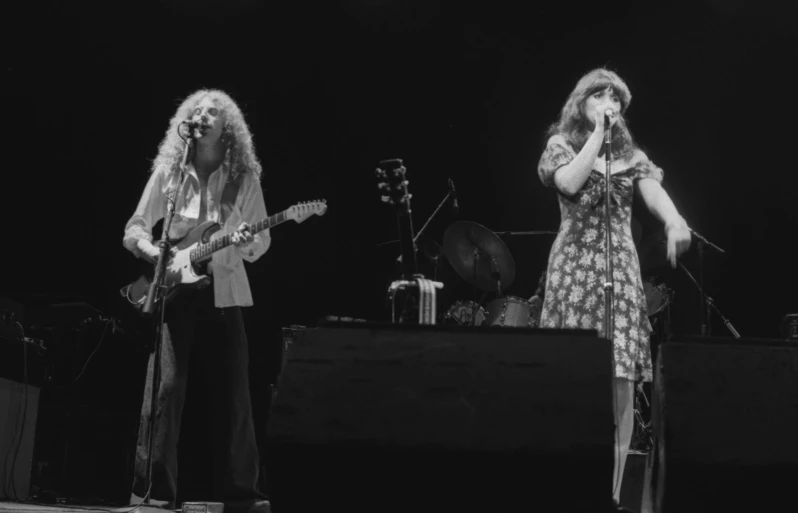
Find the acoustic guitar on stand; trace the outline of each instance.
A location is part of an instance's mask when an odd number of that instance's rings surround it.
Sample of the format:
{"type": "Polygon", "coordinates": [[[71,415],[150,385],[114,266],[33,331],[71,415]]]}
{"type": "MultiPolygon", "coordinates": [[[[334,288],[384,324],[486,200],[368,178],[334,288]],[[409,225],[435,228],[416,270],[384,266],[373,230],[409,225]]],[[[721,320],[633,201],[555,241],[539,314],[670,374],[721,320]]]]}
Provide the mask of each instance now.
{"type": "MultiPolygon", "coordinates": [[[[211,277],[203,273],[202,270],[214,253],[232,245],[231,233],[219,233],[222,227],[214,221],[208,221],[194,228],[182,239],[171,241],[172,253],[166,265],[164,280],[165,292],[160,296],[166,298],[166,304],[183,290],[204,288],[211,283],[211,277]]],[[[324,215],[327,208],[325,199],[297,204],[277,214],[250,225],[250,231],[253,235],[292,219],[299,224],[314,215],[324,215]]],[[[135,281],[121,289],[121,293],[139,312],[145,304],[156,266],[149,266],[147,271],[135,281]]]]}

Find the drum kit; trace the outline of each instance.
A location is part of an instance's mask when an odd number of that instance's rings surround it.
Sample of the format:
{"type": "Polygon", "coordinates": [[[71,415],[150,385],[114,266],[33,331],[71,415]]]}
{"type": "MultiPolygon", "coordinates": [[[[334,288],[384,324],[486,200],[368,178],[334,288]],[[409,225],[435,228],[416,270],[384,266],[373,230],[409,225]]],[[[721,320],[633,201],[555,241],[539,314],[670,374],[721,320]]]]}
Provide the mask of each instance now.
{"type": "MultiPolygon", "coordinates": [[[[443,324],[457,324],[463,326],[538,328],[539,324],[543,298],[535,296],[529,299],[506,295],[505,291],[513,284],[516,274],[515,260],[499,234],[526,234],[537,235],[558,233],[549,231],[525,232],[494,232],[478,223],[467,221],[457,221],[445,229],[442,246],[430,237],[422,236],[417,241],[417,249],[434,267],[434,279],[438,280],[438,270],[443,258],[447,261],[458,276],[473,288],[475,299],[481,291],[481,300],[460,299],[453,302],[440,317],[443,324]],[[492,300],[485,302],[490,293],[495,296],[492,300]]],[[[674,293],[663,284],[655,285],[649,281],[643,281],[649,318],[655,316],[667,307],[674,293]]]]}
{"type": "Polygon", "coordinates": [[[538,327],[541,303],[503,294],[514,283],[516,270],[514,258],[507,246],[496,233],[477,223],[460,220],[449,226],[444,234],[442,247],[430,237],[419,237],[417,248],[435,268],[435,280],[441,259],[445,258],[459,277],[475,290],[475,297],[480,290],[483,296],[479,301],[469,300],[459,300],[450,305],[443,316],[442,322],[467,326],[522,327],[538,327]],[[485,304],[485,298],[492,292],[496,298],[485,304]]]}

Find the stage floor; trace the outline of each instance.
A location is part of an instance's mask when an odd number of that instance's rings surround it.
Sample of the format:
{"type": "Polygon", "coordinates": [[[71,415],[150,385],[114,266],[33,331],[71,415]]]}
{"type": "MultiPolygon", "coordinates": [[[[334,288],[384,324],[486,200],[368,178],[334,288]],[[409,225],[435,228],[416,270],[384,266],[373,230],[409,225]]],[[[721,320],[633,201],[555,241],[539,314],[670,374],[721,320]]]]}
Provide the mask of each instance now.
{"type": "Polygon", "coordinates": [[[73,505],[65,506],[41,504],[6,502],[0,501],[0,513],[93,513],[101,512],[120,513],[163,513],[169,511],[161,508],[156,508],[147,506],[143,506],[136,508],[133,506],[115,507],[97,506],[85,506],[73,505]]]}

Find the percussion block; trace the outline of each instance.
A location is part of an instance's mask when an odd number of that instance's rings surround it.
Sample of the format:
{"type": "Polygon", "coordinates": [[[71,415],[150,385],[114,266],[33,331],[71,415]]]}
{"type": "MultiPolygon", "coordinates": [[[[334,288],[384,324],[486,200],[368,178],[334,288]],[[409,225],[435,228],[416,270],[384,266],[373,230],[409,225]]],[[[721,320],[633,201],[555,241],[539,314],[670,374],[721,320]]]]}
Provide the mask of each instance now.
{"type": "Polygon", "coordinates": [[[593,331],[372,324],[321,328],[299,331],[289,347],[270,414],[265,455],[269,493],[275,511],[320,511],[323,504],[341,506],[350,511],[471,511],[484,506],[490,511],[511,510],[546,505],[567,505],[567,511],[603,511],[611,506],[613,461],[612,348],[593,331]]]}
{"type": "Polygon", "coordinates": [[[664,343],[660,348],[657,360],[652,409],[655,443],[648,471],[651,475],[649,497],[658,513],[712,511],[776,511],[789,504],[794,504],[794,487],[798,477],[798,346],[781,341],[692,338],[664,343]]]}

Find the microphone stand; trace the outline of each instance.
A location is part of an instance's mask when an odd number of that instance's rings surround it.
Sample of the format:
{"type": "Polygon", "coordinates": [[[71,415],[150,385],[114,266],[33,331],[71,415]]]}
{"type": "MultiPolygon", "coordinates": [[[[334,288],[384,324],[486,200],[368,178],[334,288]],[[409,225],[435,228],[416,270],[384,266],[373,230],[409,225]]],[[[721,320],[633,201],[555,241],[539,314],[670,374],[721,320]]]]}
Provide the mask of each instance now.
{"type": "MultiPolygon", "coordinates": [[[[447,194],[430,216],[422,227],[414,237],[413,240],[413,248],[414,252],[417,250],[416,243],[425,230],[441,209],[450,199],[452,196],[453,191],[451,187],[447,194]]],[[[402,259],[401,255],[397,258],[397,262],[401,263],[402,259]]]]}
{"type": "MultiPolygon", "coordinates": [[[[605,186],[604,190],[605,210],[604,222],[605,226],[605,253],[604,294],[604,336],[611,344],[610,354],[612,375],[615,376],[614,339],[614,288],[611,249],[611,186],[611,135],[612,129],[609,116],[604,114],[605,135],[604,147],[605,157],[605,186]]],[[[613,411],[617,411],[618,403],[614,381],[610,386],[611,394],[611,403],[613,407],[613,411]]],[[[619,427],[616,415],[613,414],[614,438],[619,444],[619,427]]],[[[618,459],[618,467],[615,471],[616,475],[620,467],[620,453],[617,453],[618,459]]],[[[618,474],[617,476],[616,488],[622,477],[618,474]]]]}
{"type": "Polygon", "coordinates": [[[688,228],[693,235],[698,239],[699,269],[699,277],[698,282],[680,262],[679,265],[693,282],[699,290],[701,298],[701,308],[700,312],[701,326],[701,337],[707,337],[711,336],[711,317],[712,309],[716,311],[726,326],[736,338],[740,338],[739,334],[727,319],[723,316],[714,303],[714,300],[705,293],[704,284],[704,255],[705,247],[707,246],[724,255],[726,252],[692,229],[688,228]]]}
{"type": "Polygon", "coordinates": [[[605,273],[603,286],[605,291],[604,300],[604,335],[606,339],[612,341],[614,333],[614,288],[611,249],[611,153],[611,127],[609,117],[605,114],[604,122],[605,124],[605,139],[604,143],[605,159],[605,188],[604,192],[605,200],[605,273]]]}
{"type": "Polygon", "coordinates": [[[169,256],[171,246],[168,239],[169,232],[175,212],[177,194],[185,176],[185,170],[193,139],[190,135],[188,139],[183,138],[178,125],[178,133],[185,142],[185,145],[181,162],[179,180],[172,197],[168,198],[169,202],[168,212],[162,233],[159,256],[155,269],[154,277],[150,285],[147,298],[142,308],[142,314],[148,317],[152,315],[152,311],[156,302],[159,316],[156,326],[156,332],[154,349],[153,376],[149,424],[146,478],[148,489],[145,499],[146,504],[150,503],[150,492],[152,484],[152,459],[157,398],[160,382],[160,366],[162,354],[162,336],[165,323],[166,297],[167,288],[165,284],[166,266],[169,256]]]}

